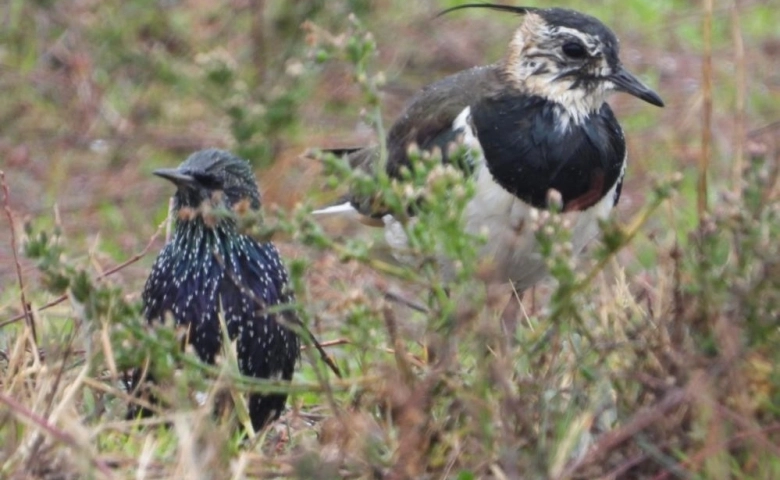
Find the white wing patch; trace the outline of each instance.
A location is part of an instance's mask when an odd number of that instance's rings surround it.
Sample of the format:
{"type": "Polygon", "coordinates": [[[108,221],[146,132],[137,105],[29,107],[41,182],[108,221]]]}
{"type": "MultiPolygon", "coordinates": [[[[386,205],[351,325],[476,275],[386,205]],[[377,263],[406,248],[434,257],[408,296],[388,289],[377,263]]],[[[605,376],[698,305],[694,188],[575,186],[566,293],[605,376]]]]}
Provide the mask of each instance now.
{"type": "Polygon", "coordinates": [[[338,215],[348,213],[358,213],[356,209],[352,206],[350,202],[344,202],[346,203],[331,206],[320,209],[315,210],[310,213],[313,215],[338,215]]]}

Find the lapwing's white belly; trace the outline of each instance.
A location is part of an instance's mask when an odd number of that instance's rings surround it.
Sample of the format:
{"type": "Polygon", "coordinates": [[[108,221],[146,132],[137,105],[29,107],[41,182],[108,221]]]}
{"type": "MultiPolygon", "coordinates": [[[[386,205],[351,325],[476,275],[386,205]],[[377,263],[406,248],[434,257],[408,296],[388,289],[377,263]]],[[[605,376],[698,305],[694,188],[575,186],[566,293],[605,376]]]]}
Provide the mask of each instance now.
{"type": "MultiPolygon", "coordinates": [[[[495,182],[486,165],[482,164],[478,168],[476,180],[477,184],[474,197],[467,205],[464,212],[465,227],[467,232],[474,234],[484,233],[487,240],[480,250],[480,259],[491,262],[496,282],[511,281],[520,292],[541,280],[547,273],[544,260],[538,249],[532,213],[533,208],[505,190],[495,182]]],[[[599,231],[598,222],[608,216],[614,204],[616,184],[598,203],[583,211],[562,213],[572,227],[571,236],[573,254],[579,254],[586,245],[596,237],[599,231]]]]}
{"type": "MultiPolygon", "coordinates": [[[[511,282],[519,292],[545,278],[547,271],[544,260],[538,249],[532,211],[532,207],[505,190],[495,182],[486,165],[481,164],[476,173],[476,193],[463,212],[466,233],[476,235],[484,234],[486,241],[480,248],[479,259],[492,269],[492,280],[496,282],[511,282]]],[[[571,228],[572,253],[576,255],[599,233],[598,221],[608,216],[614,204],[616,184],[599,202],[584,211],[569,212],[561,214],[569,221],[571,228]]],[[[401,224],[388,214],[383,219],[385,226],[385,240],[395,250],[398,261],[409,262],[414,260],[408,253],[407,237],[401,224]]],[[[452,262],[441,258],[442,273],[447,277],[453,277],[452,262]]]]}

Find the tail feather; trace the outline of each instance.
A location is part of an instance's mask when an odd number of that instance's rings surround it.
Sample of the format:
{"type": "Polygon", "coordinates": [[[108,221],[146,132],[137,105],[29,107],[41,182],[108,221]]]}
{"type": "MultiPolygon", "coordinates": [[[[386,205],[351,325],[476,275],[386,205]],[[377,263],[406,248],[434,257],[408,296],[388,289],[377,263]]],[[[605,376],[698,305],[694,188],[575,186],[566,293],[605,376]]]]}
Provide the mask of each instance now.
{"type": "Polygon", "coordinates": [[[349,155],[355,152],[363,149],[365,147],[345,147],[341,148],[336,148],[326,149],[322,152],[326,152],[340,157],[345,155],[349,155]]]}
{"type": "Polygon", "coordinates": [[[338,157],[341,157],[346,155],[350,155],[360,150],[362,150],[366,147],[343,147],[341,148],[329,148],[323,149],[315,148],[311,148],[307,150],[303,153],[303,157],[309,159],[314,160],[319,159],[321,154],[328,153],[332,154],[338,157]]]}

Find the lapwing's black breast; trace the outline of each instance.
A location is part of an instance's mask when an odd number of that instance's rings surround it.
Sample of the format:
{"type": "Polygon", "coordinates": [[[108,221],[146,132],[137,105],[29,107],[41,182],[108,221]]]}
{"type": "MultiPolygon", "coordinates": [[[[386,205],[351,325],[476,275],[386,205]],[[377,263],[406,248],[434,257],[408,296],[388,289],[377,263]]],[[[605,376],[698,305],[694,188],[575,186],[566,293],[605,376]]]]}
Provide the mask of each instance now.
{"type": "Polygon", "coordinates": [[[554,189],[561,193],[565,210],[584,210],[600,201],[620,179],[625,158],[626,148],[622,131],[609,106],[605,103],[598,112],[592,114],[578,125],[572,121],[564,128],[561,123],[565,118],[556,104],[539,97],[516,94],[492,96],[472,106],[472,119],[490,171],[496,182],[522,200],[538,208],[545,208],[548,189],[554,189]]]}

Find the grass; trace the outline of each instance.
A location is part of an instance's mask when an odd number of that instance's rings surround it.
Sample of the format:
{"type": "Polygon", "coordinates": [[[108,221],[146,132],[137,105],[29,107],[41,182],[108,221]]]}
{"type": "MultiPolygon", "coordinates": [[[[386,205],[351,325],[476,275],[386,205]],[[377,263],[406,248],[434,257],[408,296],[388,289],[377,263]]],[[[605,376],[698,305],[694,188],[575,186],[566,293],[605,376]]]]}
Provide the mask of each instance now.
{"type": "MultiPolygon", "coordinates": [[[[307,213],[310,206],[330,197],[327,185],[374,184],[348,172],[333,158],[321,165],[297,156],[305,149],[368,142],[377,127],[389,124],[410,94],[437,77],[499,57],[517,19],[476,10],[431,21],[432,13],[454,2],[328,2],[299,6],[254,2],[219,5],[191,0],[181,3],[12,1],[3,7],[0,58],[5,95],[0,104],[6,130],[0,146],[4,177],[0,259],[0,478],[205,478],[284,477],[307,478],[780,478],[779,364],[780,270],[776,80],[776,10],[767,2],[713,5],[711,138],[702,158],[702,53],[707,51],[704,9],[683,1],[563,2],[601,18],[620,35],[625,63],[657,86],[668,106],[661,112],[619,95],[612,100],[629,141],[630,167],[622,201],[602,238],[575,264],[554,247],[569,234],[556,214],[545,219],[539,231],[554,278],[523,296],[523,307],[507,332],[499,318],[511,292],[482,285],[491,267],[477,263],[473,249],[481,240],[459,236],[459,211],[472,191],[457,173],[421,168],[409,180],[434,199],[421,217],[429,228],[410,230],[420,260],[444,254],[461,262],[448,296],[435,268],[403,269],[377,253],[383,240],[352,225],[319,225],[307,213]],[[287,261],[299,300],[295,308],[338,366],[343,378],[336,378],[309,347],[290,387],[241,377],[229,355],[217,366],[204,366],[179,342],[181,333],[171,327],[149,329],[140,318],[139,290],[164,236],[165,199],[172,192],[147,174],[154,168],[176,165],[194,149],[216,144],[256,160],[266,208],[263,216],[244,219],[247,232],[277,241],[287,261]],[[275,426],[249,439],[242,434],[240,408],[218,418],[210,413],[215,396],[290,388],[289,409],[275,426]],[[127,421],[122,371],[153,357],[164,403],[152,420],[127,421]],[[702,167],[708,168],[707,212],[696,211],[702,167]],[[390,295],[424,307],[424,313],[387,299],[390,295]],[[199,405],[194,392],[206,393],[206,405],[199,405]],[[745,47],[735,48],[735,30],[745,47]],[[299,30],[305,19],[317,26],[299,30]]],[[[410,198],[386,178],[378,183],[393,208],[404,209],[410,198]]]]}

